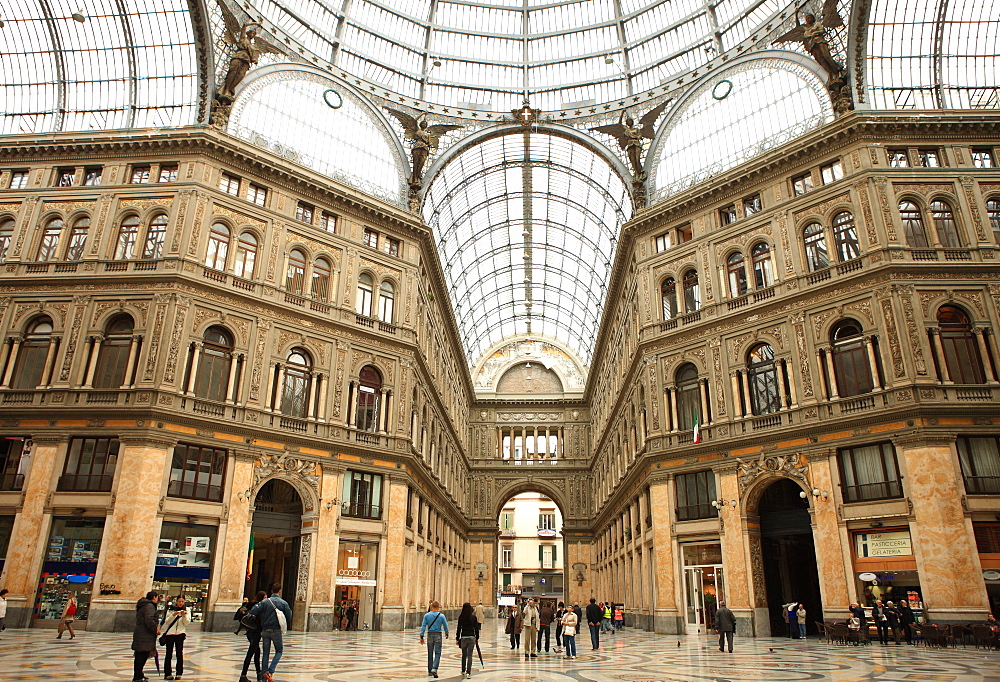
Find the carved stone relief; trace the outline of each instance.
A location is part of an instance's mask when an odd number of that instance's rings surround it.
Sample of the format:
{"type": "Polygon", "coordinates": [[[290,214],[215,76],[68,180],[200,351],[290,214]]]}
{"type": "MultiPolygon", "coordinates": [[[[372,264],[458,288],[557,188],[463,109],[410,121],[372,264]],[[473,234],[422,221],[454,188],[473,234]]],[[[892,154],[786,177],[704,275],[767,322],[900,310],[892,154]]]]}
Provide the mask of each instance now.
{"type": "Polygon", "coordinates": [[[905,364],[902,355],[901,345],[892,307],[892,300],[888,296],[880,299],[880,306],[882,310],[883,322],[886,332],[893,369],[894,378],[901,378],[905,376],[905,364]]]}
{"type": "Polygon", "coordinates": [[[90,301],[90,296],[81,296],[74,299],[76,307],[69,332],[66,336],[67,340],[65,353],[63,363],[59,373],[59,382],[68,382],[73,359],[79,341],[82,337],[80,332],[86,312],[86,309],[90,301]]]}
{"type": "Polygon", "coordinates": [[[250,393],[249,400],[256,402],[259,398],[262,379],[263,367],[268,334],[270,327],[270,323],[265,320],[258,321],[257,330],[256,348],[253,359],[253,365],[251,371],[250,393]]]}
{"type": "Polygon", "coordinates": [[[862,217],[864,222],[867,238],[868,245],[871,246],[878,244],[878,238],[872,210],[868,196],[867,185],[864,181],[855,183],[854,188],[859,199],[862,210],[862,217]]]}
{"type": "MultiPolygon", "coordinates": [[[[961,176],[960,179],[967,202],[970,207],[977,236],[979,242],[986,242],[988,239],[982,219],[981,212],[974,188],[974,179],[970,176],[961,176]]],[[[961,150],[956,147],[955,150],[961,150]]]]}
{"type": "Polygon", "coordinates": [[[904,320],[906,324],[911,348],[911,354],[914,360],[916,372],[920,375],[926,375],[928,370],[924,357],[920,334],[915,316],[912,297],[913,287],[909,285],[900,285],[898,289],[904,314],[904,320]]]}
{"type": "Polygon", "coordinates": [[[298,565],[298,571],[296,589],[296,601],[302,602],[306,601],[308,592],[310,559],[314,533],[303,533],[300,538],[300,543],[298,565]]]}
{"type": "Polygon", "coordinates": [[[188,249],[188,255],[193,257],[197,255],[200,238],[200,233],[204,218],[205,211],[207,206],[207,198],[199,194],[198,198],[191,238],[188,249]]]}
{"type": "Polygon", "coordinates": [[[779,455],[769,455],[763,452],[758,459],[747,461],[737,457],[737,474],[741,498],[745,498],[747,492],[753,484],[763,477],[786,477],[808,484],[806,473],[809,467],[799,453],[794,453],[779,455]]]}
{"type": "Polygon", "coordinates": [[[168,349],[164,371],[164,381],[172,384],[175,378],[182,341],[185,337],[184,333],[188,308],[188,305],[178,305],[175,310],[175,321],[168,349]]]}

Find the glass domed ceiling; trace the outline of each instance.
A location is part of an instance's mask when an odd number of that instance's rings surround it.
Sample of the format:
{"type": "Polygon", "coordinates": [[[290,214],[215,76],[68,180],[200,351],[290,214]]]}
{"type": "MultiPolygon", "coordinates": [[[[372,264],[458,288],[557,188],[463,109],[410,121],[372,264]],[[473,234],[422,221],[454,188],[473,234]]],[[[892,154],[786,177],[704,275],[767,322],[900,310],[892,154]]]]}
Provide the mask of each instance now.
{"type": "Polygon", "coordinates": [[[743,40],[784,4],[774,0],[719,0],[714,3],[691,0],[251,0],[259,14],[316,55],[353,74],[378,83],[399,94],[441,104],[504,112],[519,106],[526,94],[534,106],[550,110],[589,100],[605,102],[658,86],[662,80],[697,67],[743,40]]]}

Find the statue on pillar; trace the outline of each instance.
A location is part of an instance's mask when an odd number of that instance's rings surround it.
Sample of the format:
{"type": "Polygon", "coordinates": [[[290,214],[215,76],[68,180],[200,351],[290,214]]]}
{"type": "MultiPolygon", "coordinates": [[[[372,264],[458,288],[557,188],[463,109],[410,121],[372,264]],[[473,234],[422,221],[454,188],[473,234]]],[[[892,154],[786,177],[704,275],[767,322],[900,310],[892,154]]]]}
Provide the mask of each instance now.
{"type": "Polygon", "coordinates": [[[399,121],[403,128],[405,139],[410,143],[411,159],[411,173],[408,179],[409,191],[409,209],[413,212],[418,212],[423,179],[422,175],[424,166],[431,153],[438,148],[440,138],[449,131],[461,128],[463,126],[444,124],[429,125],[424,114],[414,117],[407,113],[386,107],[386,111],[399,121]]]}
{"type": "Polygon", "coordinates": [[[837,10],[837,0],[825,0],[822,9],[822,20],[818,20],[814,13],[804,13],[804,24],[800,24],[780,37],[774,42],[800,42],[815,60],[828,74],[826,85],[836,113],[839,116],[853,109],[854,105],[844,65],[834,59],[827,34],[828,30],[842,27],[844,23],[837,10]]]}
{"type": "Polygon", "coordinates": [[[212,126],[221,129],[227,124],[237,88],[244,79],[252,66],[257,64],[261,53],[285,54],[284,52],[260,36],[260,24],[255,22],[244,24],[231,12],[224,2],[218,1],[226,28],[224,39],[232,48],[229,67],[217,92],[213,104],[211,118],[212,126]]]}
{"type": "Polygon", "coordinates": [[[669,104],[668,100],[644,114],[639,120],[637,126],[626,110],[622,111],[618,123],[591,128],[591,132],[599,132],[613,137],[627,156],[632,174],[633,201],[636,208],[643,208],[646,203],[646,196],[645,187],[646,175],[643,169],[642,153],[645,139],[653,139],[655,130],[654,125],[656,120],[669,104]]]}

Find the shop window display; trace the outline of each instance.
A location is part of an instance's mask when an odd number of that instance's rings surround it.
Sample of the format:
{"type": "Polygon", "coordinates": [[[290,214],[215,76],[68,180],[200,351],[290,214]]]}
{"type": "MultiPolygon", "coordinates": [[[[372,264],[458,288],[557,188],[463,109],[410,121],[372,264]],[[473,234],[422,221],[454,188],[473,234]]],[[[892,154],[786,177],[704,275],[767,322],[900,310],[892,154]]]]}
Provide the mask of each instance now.
{"type": "Polygon", "coordinates": [[[378,543],[341,541],[339,547],[337,579],[337,602],[340,610],[334,609],[341,618],[340,629],[374,629],[375,604],[377,567],[378,543]],[[349,613],[351,621],[346,621],[349,613]]]}
{"type": "Polygon", "coordinates": [[[167,604],[179,595],[184,596],[190,611],[192,622],[203,622],[208,598],[213,554],[216,542],[217,528],[212,526],[164,522],[160,534],[152,589],[171,598],[162,600],[158,607],[161,617],[167,604]]]}
{"type": "Polygon", "coordinates": [[[74,593],[78,602],[77,620],[83,621],[87,619],[104,529],[105,518],[54,517],[38,589],[34,612],[35,619],[59,620],[70,593],[74,593]]]}

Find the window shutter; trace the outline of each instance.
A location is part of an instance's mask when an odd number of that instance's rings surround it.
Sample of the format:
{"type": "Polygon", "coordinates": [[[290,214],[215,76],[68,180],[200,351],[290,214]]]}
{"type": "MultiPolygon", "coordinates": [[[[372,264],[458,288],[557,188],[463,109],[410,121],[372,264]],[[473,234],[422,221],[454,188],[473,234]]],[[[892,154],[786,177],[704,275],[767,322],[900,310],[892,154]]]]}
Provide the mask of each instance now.
{"type": "Polygon", "coordinates": [[[558,561],[557,556],[557,545],[553,544],[555,545],[552,545],[552,556],[553,566],[554,568],[557,561],[558,561]]]}
{"type": "Polygon", "coordinates": [[[539,545],[538,549],[539,553],[539,560],[540,564],[542,564],[544,560],[544,547],[543,545],[539,545]]]}

